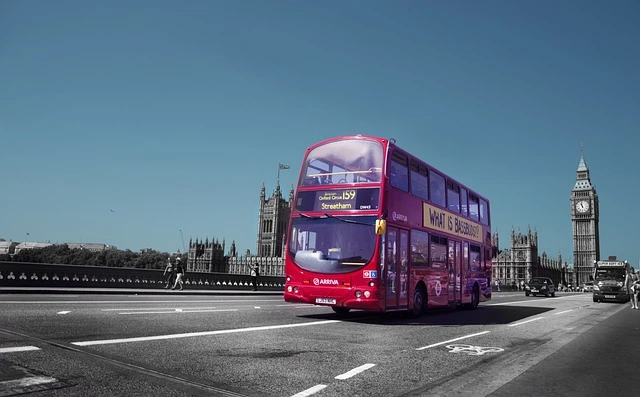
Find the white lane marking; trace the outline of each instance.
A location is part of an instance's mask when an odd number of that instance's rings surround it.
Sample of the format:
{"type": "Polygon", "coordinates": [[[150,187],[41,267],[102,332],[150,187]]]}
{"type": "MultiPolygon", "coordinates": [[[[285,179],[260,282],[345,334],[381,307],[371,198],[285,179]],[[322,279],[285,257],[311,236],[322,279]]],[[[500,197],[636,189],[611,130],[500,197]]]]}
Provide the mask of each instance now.
{"type": "Polygon", "coordinates": [[[62,314],[62,315],[70,313],[70,311],[61,311],[56,314],[62,314]]]}
{"type": "Polygon", "coordinates": [[[136,342],[143,341],[162,340],[180,338],[216,335],[234,333],[260,331],[276,329],[300,327],[338,323],[341,321],[337,320],[326,320],[324,321],[320,321],[304,323],[290,324],[267,326],[234,329],[210,331],[176,334],[129,338],[102,340],[71,342],[71,344],[79,346],[87,346],[136,342]]]}
{"type": "Polygon", "coordinates": [[[560,312],[554,314],[557,315],[558,315],[566,313],[573,311],[573,309],[569,309],[571,310],[567,310],[560,312]]]}
{"type": "Polygon", "coordinates": [[[254,306],[254,309],[260,309],[260,306],[254,306]]]}
{"type": "Polygon", "coordinates": [[[543,319],[545,317],[539,317],[524,321],[518,323],[510,324],[507,326],[513,327],[521,325],[535,321],[543,319]]]}
{"type": "Polygon", "coordinates": [[[161,303],[169,303],[176,304],[176,302],[185,303],[226,303],[249,302],[281,302],[282,298],[278,299],[257,299],[253,300],[249,299],[245,300],[240,299],[236,300],[179,300],[175,299],[171,300],[144,300],[128,301],[124,300],[82,301],[65,300],[67,301],[23,301],[0,301],[0,304],[16,304],[20,303],[25,304],[101,304],[124,303],[135,303],[139,304],[144,303],[150,304],[161,303]]]}
{"type": "MultiPolygon", "coordinates": [[[[99,310],[103,311],[140,311],[147,311],[151,309],[161,311],[173,311],[178,310],[178,308],[172,307],[161,307],[151,308],[147,307],[145,308],[118,308],[102,309],[99,310]]],[[[217,309],[217,307],[194,307],[193,310],[208,310],[217,309]]],[[[179,309],[182,310],[190,310],[187,306],[179,309]]]]}
{"type": "Polygon", "coordinates": [[[566,299],[574,297],[575,296],[565,296],[559,297],[557,296],[551,300],[543,299],[538,300],[538,299],[523,300],[499,303],[494,303],[484,304],[481,306],[495,306],[510,305],[528,303],[538,303],[548,301],[550,302],[554,302],[561,299],[566,299]]]}
{"type": "Polygon", "coordinates": [[[18,352],[31,351],[40,350],[40,348],[33,346],[17,346],[19,347],[0,348],[0,353],[9,353],[18,352]]]}
{"type": "Polygon", "coordinates": [[[415,349],[417,350],[422,350],[446,344],[457,341],[489,333],[490,331],[484,331],[482,332],[481,332],[464,336],[449,340],[422,347],[418,348],[415,349]]]}
{"type": "Polygon", "coordinates": [[[189,309],[185,310],[181,309],[176,309],[174,310],[150,311],[143,312],[139,311],[133,312],[122,312],[117,314],[125,315],[140,314],[166,314],[187,313],[192,313],[215,312],[221,312],[238,311],[238,309],[207,309],[203,310],[189,309]]]}
{"type": "Polygon", "coordinates": [[[3,390],[8,390],[39,385],[49,383],[57,382],[57,379],[55,378],[43,376],[29,376],[23,378],[5,381],[1,382],[3,390]]]}
{"type": "Polygon", "coordinates": [[[314,394],[322,390],[328,386],[322,384],[318,384],[318,385],[312,387],[296,394],[290,397],[306,397],[314,394]]]}
{"type": "Polygon", "coordinates": [[[335,379],[344,380],[352,377],[362,372],[375,366],[377,364],[365,364],[363,365],[355,368],[343,374],[336,376],[335,379]]]}

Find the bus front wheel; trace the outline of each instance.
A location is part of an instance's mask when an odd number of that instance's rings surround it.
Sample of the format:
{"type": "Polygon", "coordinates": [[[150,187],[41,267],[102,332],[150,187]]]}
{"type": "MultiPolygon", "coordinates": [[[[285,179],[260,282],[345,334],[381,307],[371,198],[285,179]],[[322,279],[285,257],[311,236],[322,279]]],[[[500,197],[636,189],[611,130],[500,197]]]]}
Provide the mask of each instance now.
{"type": "Polygon", "coordinates": [[[479,303],[479,289],[477,285],[474,285],[472,290],[471,303],[465,304],[465,308],[471,310],[472,310],[476,309],[479,303]]]}
{"type": "Polygon", "coordinates": [[[425,311],[427,298],[425,288],[419,285],[414,292],[412,306],[413,306],[410,314],[415,317],[419,316],[425,311]]]}

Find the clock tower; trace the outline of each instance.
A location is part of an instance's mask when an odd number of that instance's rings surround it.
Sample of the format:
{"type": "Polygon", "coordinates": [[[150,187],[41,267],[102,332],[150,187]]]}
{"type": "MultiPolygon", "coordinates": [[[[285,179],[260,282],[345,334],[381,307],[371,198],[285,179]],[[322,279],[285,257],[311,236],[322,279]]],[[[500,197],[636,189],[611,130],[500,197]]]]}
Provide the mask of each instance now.
{"type": "Polygon", "coordinates": [[[576,182],[571,192],[570,202],[571,206],[572,233],[573,237],[573,257],[575,274],[576,286],[580,286],[585,282],[589,281],[593,273],[594,265],[594,261],[600,260],[599,237],[599,207],[598,198],[595,188],[591,183],[588,169],[582,152],[577,170],[576,182]]]}

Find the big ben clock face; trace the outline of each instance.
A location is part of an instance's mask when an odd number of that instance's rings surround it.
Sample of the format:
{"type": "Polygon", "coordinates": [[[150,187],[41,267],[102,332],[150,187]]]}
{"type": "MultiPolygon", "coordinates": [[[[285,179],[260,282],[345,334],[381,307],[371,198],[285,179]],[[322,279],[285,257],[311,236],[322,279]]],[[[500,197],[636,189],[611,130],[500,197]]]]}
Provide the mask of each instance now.
{"type": "Polygon", "coordinates": [[[580,201],[579,200],[576,204],[576,208],[577,212],[582,213],[586,213],[589,209],[589,202],[584,200],[580,201]]]}

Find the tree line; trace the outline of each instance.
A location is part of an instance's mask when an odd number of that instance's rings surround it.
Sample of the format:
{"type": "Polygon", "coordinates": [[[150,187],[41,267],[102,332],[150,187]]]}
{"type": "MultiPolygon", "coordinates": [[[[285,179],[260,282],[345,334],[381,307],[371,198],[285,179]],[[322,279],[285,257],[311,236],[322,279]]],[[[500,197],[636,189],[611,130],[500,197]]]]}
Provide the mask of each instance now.
{"type": "MultiPolygon", "coordinates": [[[[13,255],[4,254],[0,254],[0,261],[24,262],[89,266],[118,267],[123,267],[153,269],[163,269],[167,262],[167,258],[171,257],[170,253],[151,250],[140,253],[133,252],[129,250],[107,249],[95,252],[84,249],[72,249],[66,244],[60,244],[42,248],[24,249],[13,255]]],[[[173,263],[175,258],[171,258],[173,263]]]]}

